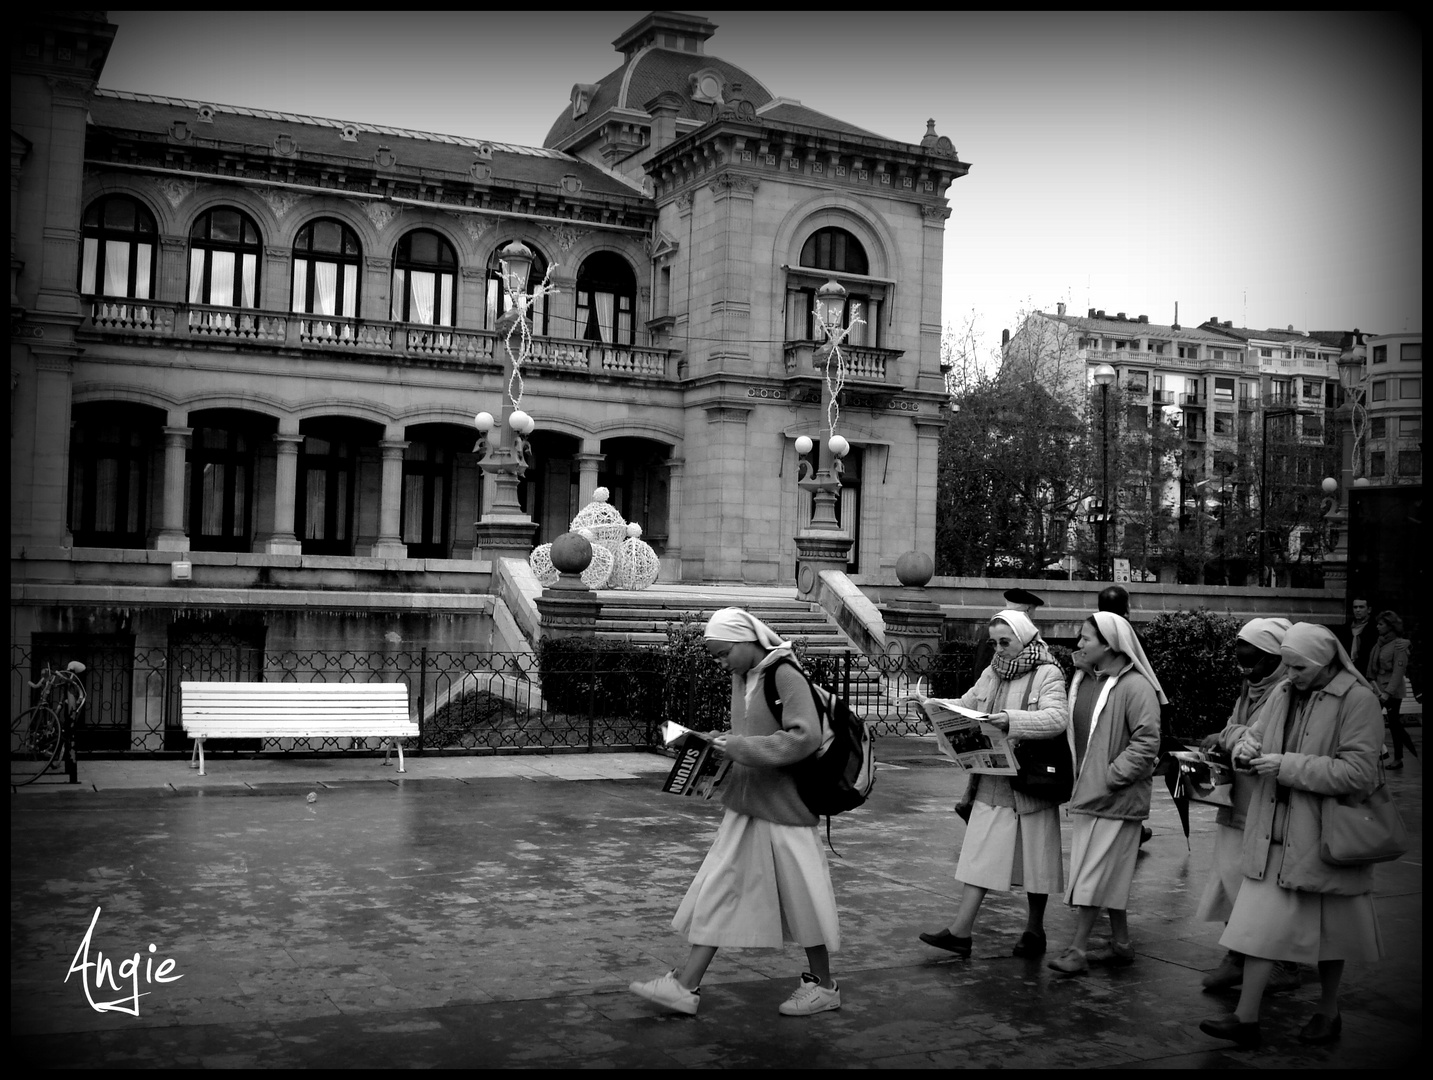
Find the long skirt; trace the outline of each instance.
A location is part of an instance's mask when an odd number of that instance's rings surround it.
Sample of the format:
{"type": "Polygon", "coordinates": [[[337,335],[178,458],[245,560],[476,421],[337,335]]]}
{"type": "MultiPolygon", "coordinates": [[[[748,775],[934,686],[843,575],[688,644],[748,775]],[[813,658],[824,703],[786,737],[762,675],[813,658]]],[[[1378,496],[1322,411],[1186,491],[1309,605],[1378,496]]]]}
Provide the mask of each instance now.
{"type": "Polygon", "coordinates": [[[1213,863],[1209,878],[1195,914],[1196,919],[1202,921],[1227,922],[1245,878],[1242,869],[1243,829],[1217,824],[1213,863]]]}
{"type": "Polygon", "coordinates": [[[1138,855],[1141,821],[1105,818],[1072,812],[1072,829],[1070,882],[1065,899],[1071,906],[1091,906],[1125,910],[1138,855]]]}
{"type": "Polygon", "coordinates": [[[1281,845],[1271,843],[1265,877],[1260,880],[1245,877],[1219,945],[1252,957],[1310,964],[1325,960],[1350,960],[1375,961],[1384,957],[1372,893],[1353,896],[1331,895],[1291,890],[1278,886],[1273,869],[1282,861],[1281,845]]]}
{"type": "Polygon", "coordinates": [[[963,883],[991,890],[1009,891],[1012,885],[1022,885],[1027,892],[1040,894],[1059,893],[1064,890],[1064,881],[1058,809],[1052,808],[1021,815],[1012,807],[994,806],[978,800],[973,803],[961,849],[955,877],[963,883]]]}
{"type": "Polygon", "coordinates": [[[839,948],[838,918],[827,860],[815,827],[782,825],[726,810],[713,844],[672,921],[673,928],[686,935],[692,945],[723,947],[780,947],[787,939],[807,948],[824,945],[832,952],[839,948]]]}

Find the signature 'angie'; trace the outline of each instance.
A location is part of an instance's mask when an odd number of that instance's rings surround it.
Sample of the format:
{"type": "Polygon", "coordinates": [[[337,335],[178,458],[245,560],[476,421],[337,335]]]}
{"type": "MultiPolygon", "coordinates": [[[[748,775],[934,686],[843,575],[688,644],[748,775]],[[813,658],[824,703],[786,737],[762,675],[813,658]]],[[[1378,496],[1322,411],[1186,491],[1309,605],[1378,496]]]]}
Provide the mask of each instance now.
{"type": "Polygon", "coordinates": [[[102,951],[96,950],[95,959],[90,959],[91,943],[101,910],[97,905],[94,915],[66,974],[66,984],[72,974],[79,973],[86,998],[91,1008],[100,1013],[115,1011],[139,1017],[139,998],[153,992],[140,990],[142,970],[144,984],[171,983],[183,978],[183,974],[172,974],[176,962],[166,957],[155,967],[157,947],[152,943],[148,946],[149,957],[137,952],[119,962],[116,969],[113,959],[106,958],[102,951]],[[109,1001],[96,1001],[90,988],[89,970],[94,969],[94,991],[103,992],[107,980],[112,991],[120,993],[123,989],[114,976],[129,983],[130,995],[109,1001]]]}

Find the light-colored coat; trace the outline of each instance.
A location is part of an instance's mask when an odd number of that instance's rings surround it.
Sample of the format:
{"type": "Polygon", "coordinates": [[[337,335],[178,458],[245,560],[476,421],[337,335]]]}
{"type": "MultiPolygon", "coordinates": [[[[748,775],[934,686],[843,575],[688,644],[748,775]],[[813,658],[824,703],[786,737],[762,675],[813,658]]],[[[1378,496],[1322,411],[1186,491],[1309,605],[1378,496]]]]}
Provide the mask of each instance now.
{"type": "MultiPolygon", "coordinates": [[[[1043,664],[1029,673],[1007,681],[999,678],[990,666],[984,670],[973,687],[958,702],[964,707],[990,713],[1005,711],[1009,715],[1011,741],[1054,737],[1067,729],[1068,715],[1063,673],[1057,664],[1043,664]],[[1028,699],[1034,707],[1027,709],[1012,708],[1028,699]]],[[[1033,797],[1012,788],[1017,814],[1026,814],[1053,807],[1058,804],[1033,797]]],[[[980,784],[992,781],[1010,781],[1006,778],[973,774],[961,804],[972,802],[980,784]]]]}
{"type": "MultiPolygon", "coordinates": [[[[1152,683],[1131,666],[1120,673],[1103,681],[1093,709],[1089,738],[1068,808],[1069,812],[1099,817],[1141,821],[1149,816],[1153,775],[1160,744],[1160,704],[1152,683]]],[[[1075,751],[1073,709],[1079,687],[1087,675],[1077,669],[1068,694],[1071,722],[1066,735],[1073,755],[1075,751]]]]}
{"type": "MultiPolygon", "coordinates": [[[[1341,796],[1365,797],[1375,789],[1383,720],[1376,696],[1343,670],[1323,688],[1312,693],[1302,737],[1296,750],[1282,751],[1293,688],[1287,680],[1273,689],[1249,731],[1267,754],[1282,754],[1278,775],[1258,777],[1258,786],[1248,809],[1243,836],[1242,871],[1248,877],[1263,881],[1272,839],[1278,784],[1290,788],[1281,861],[1272,868],[1278,885],[1286,889],[1338,895],[1359,895],[1372,891],[1373,867],[1336,867],[1323,862],[1319,855],[1322,828],[1322,809],[1326,799],[1341,796]]],[[[1233,750],[1238,736],[1226,736],[1226,749],[1233,750]]]]}

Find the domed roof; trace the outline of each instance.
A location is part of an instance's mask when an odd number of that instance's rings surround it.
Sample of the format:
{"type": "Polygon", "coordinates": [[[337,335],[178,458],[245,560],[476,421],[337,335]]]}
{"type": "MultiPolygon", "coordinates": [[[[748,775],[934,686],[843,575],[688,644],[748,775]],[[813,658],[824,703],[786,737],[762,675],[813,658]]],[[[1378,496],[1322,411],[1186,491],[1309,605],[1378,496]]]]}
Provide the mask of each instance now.
{"type": "Polygon", "coordinates": [[[654,12],[613,43],[626,57],[624,64],[594,84],[575,84],[570,105],[555,121],[542,144],[550,149],[568,149],[569,140],[613,110],[649,116],[644,106],[664,90],[676,93],[682,101],[676,118],[704,124],[723,100],[739,96],[759,109],[774,97],[760,81],[738,66],[702,52],[702,43],[716,27],[706,20],[654,12]]]}

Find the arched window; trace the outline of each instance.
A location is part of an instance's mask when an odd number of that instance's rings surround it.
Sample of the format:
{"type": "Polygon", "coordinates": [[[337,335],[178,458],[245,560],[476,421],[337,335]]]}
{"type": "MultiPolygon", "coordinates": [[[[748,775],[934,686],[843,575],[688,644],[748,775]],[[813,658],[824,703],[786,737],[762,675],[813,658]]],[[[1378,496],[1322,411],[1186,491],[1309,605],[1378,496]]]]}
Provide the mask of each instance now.
{"type": "MultiPolygon", "coordinates": [[[[331,219],[320,219],[304,226],[297,234],[293,254],[293,281],[291,310],[299,313],[356,318],[358,309],[360,249],[356,234],[348,226],[331,219]]],[[[345,326],[341,332],[334,324],[315,323],[309,332],[326,331],[325,336],[351,336],[351,331],[345,326]]]]}
{"type": "MultiPolygon", "coordinates": [[[[512,242],[512,238],[506,238],[497,244],[488,262],[486,284],[486,328],[495,329],[499,311],[506,312],[511,306],[501,279],[500,266],[501,251],[512,242]]],[[[546,336],[549,332],[547,305],[546,297],[539,297],[527,311],[533,333],[546,336]]],[[[529,276],[528,289],[529,293],[543,282],[549,265],[542,253],[530,245],[526,245],[533,253],[534,259],[529,276]]]]}
{"type": "Polygon", "coordinates": [[[800,258],[800,266],[866,276],[869,272],[869,263],[864,249],[857,238],[845,229],[833,227],[819,229],[809,237],[803,246],[800,258]]]}
{"type": "Polygon", "coordinates": [[[109,298],[151,299],[154,294],[156,223],[150,211],[131,196],[111,195],[97,200],[87,208],[82,225],[82,252],[79,289],[82,295],[109,298]]]}
{"type": "Polygon", "coordinates": [[[603,252],[595,254],[584,261],[576,279],[577,305],[577,337],[610,344],[634,344],[635,277],[627,261],[613,253],[603,252]]]}
{"type": "Polygon", "coordinates": [[[452,246],[436,232],[420,229],[408,233],[398,243],[395,256],[392,296],[392,317],[393,321],[449,327],[454,326],[456,257],[452,246]]]}
{"type": "Polygon", "coordinates": [[[191,546],[195,550],[244,552],[249,550],[252,537],[252,510],[256,444],[261,436],[251,417],[225,410],[213,410],[200,419],[190,418],[193,429],[186,459],[186,517],[191,546]]]}
{"type": "Polygon", "coordinates": [[[247,215],[234,208],[217,208],[201,214],[190,231],[191,249],[188,299],[190,303],[235,308],[257,308],[261,242],[258,228],[247,215]]]}
{"type": "Polygon", "coordinates": [[[786,323],[787,340],[817,341],[820,336],[813,314],[818,289],[828,277],[834,277],[848,289],[845,317],[848,322],[854,317],[861,320],[846,340],[853,346],[876,346],[880,344],[880,319],[886,288],[883,283],[858,280],[869,276],[869,259],[861,242],[848,230],[832,226],[816,230],[803,243],[799,259],[799,269],[793,267],[788,276],[786,323]]]}

